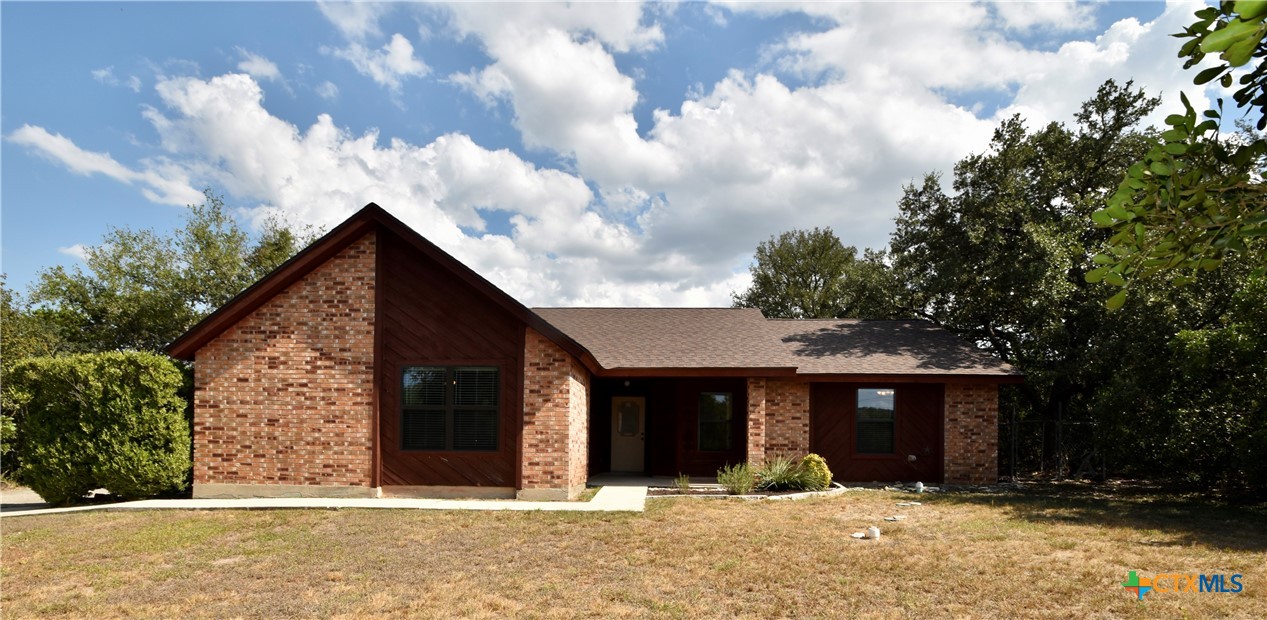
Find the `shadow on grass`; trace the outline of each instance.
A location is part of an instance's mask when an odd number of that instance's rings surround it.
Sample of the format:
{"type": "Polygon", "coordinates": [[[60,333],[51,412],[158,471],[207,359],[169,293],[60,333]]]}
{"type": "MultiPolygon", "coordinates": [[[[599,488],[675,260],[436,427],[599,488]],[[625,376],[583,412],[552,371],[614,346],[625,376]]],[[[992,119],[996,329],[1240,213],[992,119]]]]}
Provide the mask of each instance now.
{"type": "Polygon", "coordinates": [[[938,504],[986,505],[1003,509],[1008,517],[1045,525],[1091,525],[1122,530],[1121,539],[1153,546],[1178,546],[1195,545],[1218,549],[1267,552],[1267,504],[1236,505],[1203,497],[1173,493],[1153,486],[1073,483],[1042,483],[1025,485],[1004,493],[950,493],[934,496],[938,504]]]}

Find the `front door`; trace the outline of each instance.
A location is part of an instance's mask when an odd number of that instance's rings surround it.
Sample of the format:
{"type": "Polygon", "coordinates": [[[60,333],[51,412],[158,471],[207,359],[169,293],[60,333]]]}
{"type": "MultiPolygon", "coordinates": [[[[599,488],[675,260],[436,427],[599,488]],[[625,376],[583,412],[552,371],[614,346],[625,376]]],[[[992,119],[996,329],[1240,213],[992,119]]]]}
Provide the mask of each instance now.
{"type": "Polygon", "coordinates": [[[645,468],[644,458],[645,430],[645,397],[612,397],[611,472],[644,472],[645,468]]]}

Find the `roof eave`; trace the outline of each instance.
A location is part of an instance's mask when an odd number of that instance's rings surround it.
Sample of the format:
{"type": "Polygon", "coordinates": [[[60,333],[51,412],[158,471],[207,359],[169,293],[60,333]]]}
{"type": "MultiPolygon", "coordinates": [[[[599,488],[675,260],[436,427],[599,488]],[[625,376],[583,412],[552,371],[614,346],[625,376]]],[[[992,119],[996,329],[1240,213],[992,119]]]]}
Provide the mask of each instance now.
{"type": "Polygon", "coordinates": [[[753,377],[794,378],[796,374],[796,367],[786,367],[621,367],[603,368],[594,375],[606,378],[617,377],[659,377],[663,378],[684,377],[753,377]]]}

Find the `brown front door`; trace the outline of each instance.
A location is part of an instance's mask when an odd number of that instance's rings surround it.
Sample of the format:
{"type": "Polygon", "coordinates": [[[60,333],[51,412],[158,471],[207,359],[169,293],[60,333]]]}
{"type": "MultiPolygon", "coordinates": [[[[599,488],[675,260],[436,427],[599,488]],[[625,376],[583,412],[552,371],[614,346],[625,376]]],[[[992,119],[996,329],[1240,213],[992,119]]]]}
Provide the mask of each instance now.
{"type": "Polygon", "coordinates": [[[874,384],[823,383],[813,385],[811,391],[811,418],[813,450],[825,458],[836,480],[858,482],[938,482],[942,481],[943,386],[939,384],[874,384]]]}

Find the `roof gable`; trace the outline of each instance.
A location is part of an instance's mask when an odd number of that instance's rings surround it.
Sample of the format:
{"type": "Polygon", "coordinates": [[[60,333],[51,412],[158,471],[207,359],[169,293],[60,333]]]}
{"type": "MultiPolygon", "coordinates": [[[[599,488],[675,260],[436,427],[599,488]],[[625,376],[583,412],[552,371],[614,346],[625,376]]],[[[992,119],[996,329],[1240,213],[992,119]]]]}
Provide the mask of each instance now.
{"type": "Polygon", "coordinates": [[[440,266],[462,279],[488,298],[580,360],[593,371],[599,368],[592,355],[573,339],[534,313],[525,306],[377,205],[371,202],[340,224],[205,318],[169,345],[166,352],[177,359],[192,360],[197,350],[246,316],[320,266],[348,246],[371,232],[393,235],[403,240],[440,266]]]}

